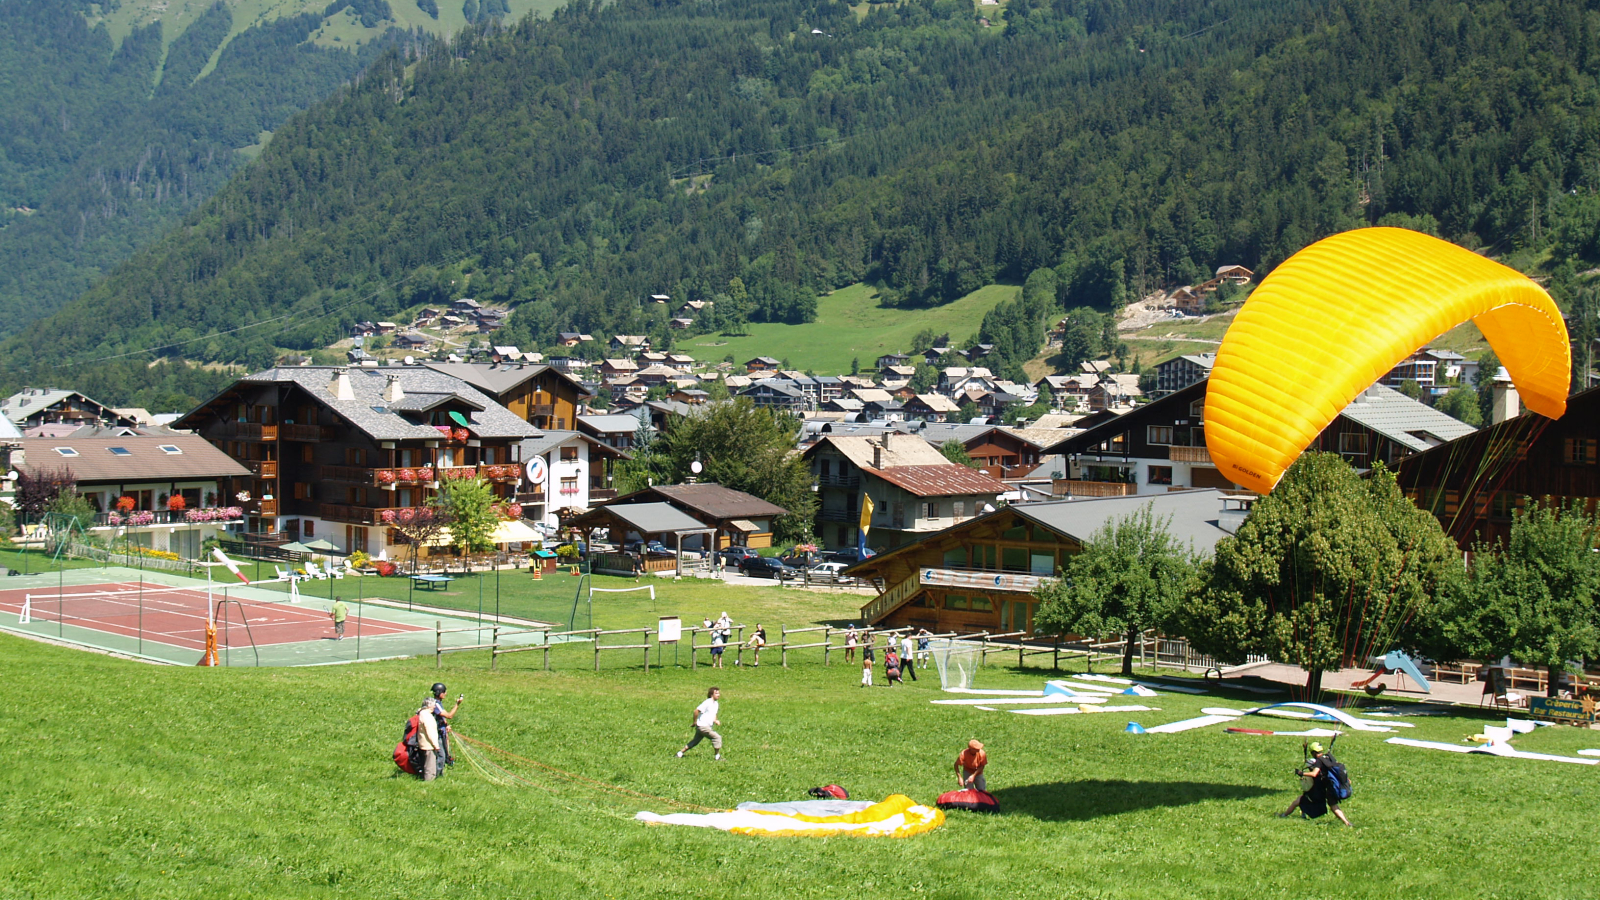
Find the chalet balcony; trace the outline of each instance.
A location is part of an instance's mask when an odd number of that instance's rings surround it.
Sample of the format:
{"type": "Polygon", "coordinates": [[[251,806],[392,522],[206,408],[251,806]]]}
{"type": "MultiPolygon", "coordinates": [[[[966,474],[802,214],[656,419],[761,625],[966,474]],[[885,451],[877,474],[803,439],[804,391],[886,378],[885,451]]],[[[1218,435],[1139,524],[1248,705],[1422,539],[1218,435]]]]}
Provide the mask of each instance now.
{"type": "Polygon", "coordinates": [[[546,496],[542,490],[538,491],[518,493],[514,495],[514,501],[522,505],[537,504],[541,504],[546,502],[546,496]]]}
{"type": "Polygon", "coordinates": [[[1207,447],[1195,447],[1169,446],[1168,451],[1169,460],[1177,462],[1207,464],[1211,464],[1211,458],[1207,447]]]}
{"type": "Polygon", "coordinates": [[[124,527],[135,528],[151,526],[165,526],[238,523],[244,520],[245,511],[244,507],[221,507],[180,510],[136,511],[123,512],[119,511],[95,513],[94,527],[124,527]]]}
{"type": "Polygon", "coordinates": [[[246,506],[246,513],[250,515],[256,515],[266,517],[276,517],[279,513],[279,507],[277,499],[261,499],[255,507],[246,506]]]}
{"type": "Polygon", "coordinates": [[[219,436],[223,437],[247,440],[274,441],[279,440],[279,426],[248,422],[225,422],[219,430],[219,436]]]}
{"type": "Polygon", "coordinates": [[[821,487],[830,487],[850,489],[858,488],[860,484],[860,476],[856,473],[849,474],[838,474],[818,475],[817,484],[821,487]]]}
{"type": "Polygon", "coordinates": [[[389,468],[326,465],[319,467],[320,480],[374,486],[407,485],[425,484],[432,482],[434,477],[434,469],[428,466],[389,468]]]}
{"type": "Polygon", "coordinates": [[[529,415],[536,417],[550,417],[554,415],[555,408],[555,404],[530,404],[529,409],[529,415]]]}
{"type": "Polygon", "coordinates": [[[278,460],[240,460],[241,464],[251,471],[255,477],[268,479],[278,477],[278,460]]]}
{"type": "Polygon", "coordinates": [[[1071,496],[1079,498],[1129,496],[1137,493],[1137,485],[1118,482],[1084,481],[1065,479],[1055,479],[1052,484],[1052,492],[1055,497],[1071,496]]]}
{"type": "Polygon", "coordinates": [[[520,480],[522,474],[520,466],[513,464],[478,465],[477,470],[478,476],[494,483],[514,483],[520,480]]]}
{"type": "Polygon", "coordinates": [[[618,490],[611,488],[597,488],[591,486],[588,492],[588,496],[591,503],[595,503],[613,500],[618,496],[618,490]]]}
{"type": "Polygon", "coordinates": [[[860,509],[844,509],[823,507],[819,510],[818,515],[819,520],[827,522],[834,522],[857,523],[860,517],[860,509]]]}
{"type": "Polygon", "coordinates": [[[305,442],[318,442],[330,438],[332,429],[316,425],[290,424],[284,424],[278,427],[282,440],[305,442]]]}
{"type": "Polygon", "coordinates": [[[442,482],[454,479],[470,478],[478,476],[478,466],[453,466],[447,467],[441,466],[436,469],[438,480],[442,482]]]}
{"type": "Polygon", "coordinates": [[[384,526],[392,523],[384,520],[384,513],[397,513],[399,509],[383,509],[333,504],[317,504],[317,516],[327,521],[342,522],[373,526],[384,526]]]}

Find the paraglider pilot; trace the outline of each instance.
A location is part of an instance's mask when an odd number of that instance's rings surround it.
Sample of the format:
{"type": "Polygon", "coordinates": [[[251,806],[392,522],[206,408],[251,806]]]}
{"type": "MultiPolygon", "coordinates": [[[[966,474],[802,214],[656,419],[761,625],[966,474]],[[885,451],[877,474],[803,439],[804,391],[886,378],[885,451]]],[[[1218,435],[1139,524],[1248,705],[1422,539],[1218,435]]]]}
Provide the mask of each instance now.
{"type": "Polygon", "coordinates": [[[954,768],[958,778],[958,785],[961,790],[972,789],[987,792],[984,770],[987,764],[987,756],[982,743],[974,739],[964,748],[955,761],[954,768]]]}
{"type": "Polygon", "coordinates": [[[1318,818],[1330,810],[1346,826],[1351,826],[1350,822],[1340,807],[1338,798],[1328,785],[1328,768],[1334,764],[1333,758],[1320,742],[1312,742],[1309,747],[1311,756],[1303,767],[1295,771],[1301,777],[1302,792],[1279,817],[1288,817],[1298,810],[1307,818],[1318,818]]]}

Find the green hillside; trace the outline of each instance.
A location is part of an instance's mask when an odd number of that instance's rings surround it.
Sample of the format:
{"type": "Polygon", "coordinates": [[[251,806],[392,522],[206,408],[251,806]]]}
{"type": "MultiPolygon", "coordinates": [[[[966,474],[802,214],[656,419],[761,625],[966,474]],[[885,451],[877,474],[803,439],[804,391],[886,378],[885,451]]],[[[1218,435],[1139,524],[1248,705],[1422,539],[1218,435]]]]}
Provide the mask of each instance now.
{"type": "MultiPolygon", "coordinates": [[[[9,334],[69,302],[209,198],[287,118],[338,90],[387,47],[419,45],[467,26],[460,0],[430,16],[413,0],[170,0],[131,0],[94,4],[68,0],[0,0],[0,335],[9,334]]],[[[554,0],[486,0],[519,15],[554,8],[554,0]]]]}
{"type": "Polygon", "coordinates": [[[1019,286],[989,285],[951,303],[931,309],[911,311],[882,307],[877,290],[859,283],[819,297],[816,321],[803,324],[759,323],[749,326],[749,335],[708,334],[677,341],[674,349],[706,361],[720,361],[730,355],[740,364],[756,356],[772,356],[787,359],[794,368],[825,374],[849,373],[854,359],[865,369],[872,369],[878,355],[909,350],[914,336],[923,329],[950,336],[957,344],[976,334],[982,316],[1001,302],[1019,296],[1019,286]]]}

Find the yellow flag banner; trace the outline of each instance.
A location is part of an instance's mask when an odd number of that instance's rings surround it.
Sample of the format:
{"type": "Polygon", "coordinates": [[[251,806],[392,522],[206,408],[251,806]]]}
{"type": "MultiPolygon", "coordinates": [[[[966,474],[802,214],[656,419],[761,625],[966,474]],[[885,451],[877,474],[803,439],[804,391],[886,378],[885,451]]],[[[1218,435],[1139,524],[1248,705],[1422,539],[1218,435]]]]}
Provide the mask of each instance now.
{"type": "Polygon", "coordinates": [[[863,540],[869,530],[872,516],[874,509],[874,504],[872,498],[864,494],[862,507],[859,522],[859,527],[863,540]]]}

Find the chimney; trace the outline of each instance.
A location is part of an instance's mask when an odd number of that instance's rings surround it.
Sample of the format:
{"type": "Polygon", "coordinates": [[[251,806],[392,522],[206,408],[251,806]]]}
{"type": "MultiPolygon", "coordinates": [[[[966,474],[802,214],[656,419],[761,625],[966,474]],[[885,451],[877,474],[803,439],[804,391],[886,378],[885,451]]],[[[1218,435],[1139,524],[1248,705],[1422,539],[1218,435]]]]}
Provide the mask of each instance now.
{"type": "Polygon", "coordinates": [[[889,437],[887,433],[881,437],[879,442],[874,443],[873,448],[873,467],[877,469],[884,469],[884,455],[889,437]]]}
{"type": "Polygon", "coordinates": [[[386,384],[382,396],[385,402],[392,403],[403,399],[405,395],[400,383],[400,378],[398,374],[390,374],[386,376],[386,384]]]}
{"type": "Polygon", "coordinates": [[[329,393],[339,400],[348,401],[354,401],[353,389],[350,382],[347,368],[339,367],[334,370],[334,376],[328,387],[329,393]]]}
{"type": "Polygon", "coordinates": [[[1491,424],[1499,424],[1520,414],[1520,398],[1507,370],[1501,366],[1494,375],[1492,386],[1491,424]]]}

